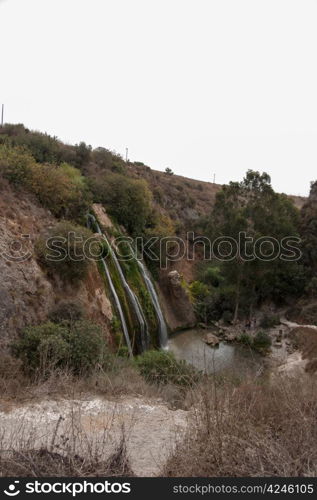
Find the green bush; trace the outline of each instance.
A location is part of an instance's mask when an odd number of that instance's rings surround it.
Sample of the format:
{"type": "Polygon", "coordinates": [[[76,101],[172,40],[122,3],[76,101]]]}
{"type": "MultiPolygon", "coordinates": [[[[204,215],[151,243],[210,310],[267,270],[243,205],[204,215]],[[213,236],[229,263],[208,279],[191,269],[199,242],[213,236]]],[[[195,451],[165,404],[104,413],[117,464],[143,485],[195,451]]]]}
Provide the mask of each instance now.
{"type": "Polygon", "coordinates": [[[252,346],[253,341],[252,340],[251,336],[245,333],[242,333],[239,338],[239,342],[247,346],[252,346]]]}
{"type": "Polygon", "coordinates": [[[61,325],[57,325],[51,322],[48,322],[38,326],[33,326],[25,328],[20,339],[12,345],[13,353],[16,357],[20,358],[26,371],[29,372],[34,372],[37,370],[45,371],[49,368],[68,362],[69,358],[69,346],[66,340],[68,332],[66,327],[61,325]]]}
{"type": "Polygon", "coordinates": [[[79,220],[84,216],[91,203],[90,194],[85,179],[81,174],[79,170],[63,162],[59,167],[49,164],[44,165],[35,163],[31,168],[31,172],[30,179],[27,186],[37,197],[42,205],[48,208],[57,217],[64,217],[79,220]]]}
{"type": "Polygon", "coordinates": [[[151,213],[151,193],[146,182],[143,180],[132,179],[124,175],[113,173],[109,173],[97,179],[90,181],[90,185],[96,200],[102,203],[106,206],[108,212],[116,219],[118,223],[123,225],[131,235],[136,236],[142,233],[147,223],[151,213]]]}
{"type": "Polygon", "coordinates": [[[193,281],[190,285],[189,287],[190,293],[193,299],[196,300],[203,300],[211,294],[207,285],[199,281],[193,281]]]}
{"type": "Polygon", "coordinates": [[[11,183],[17,186],[26,186],[30,182],[32,166],[35,164],[34,160],[30,153],[24,148],[22,147],[13,148],[6,145],[0,145],[0,172],[4,178],[5,178],[11,183]]]}
{"type": "Polygon", "coordinates": [[[260,350],[264,350],[268,349],[271,345],[272,342],[271,339],[267,333],[262,331],[258,331],[253,340],[253,345],[254,349],[260,350]]]}
{"type": "Polygon", "coordinates": [[[105,344],[102,334],[101,327],[88,321],[77,321],[70,327],[68,334],[68,343],[70,347],[70,366],[75,372],[84,371],[88,371],[96,365],[101,365],[106,361],[105,344]]]}
{"type": "Polygon", "coordinates": [[[81,226],[75,225],[67,221],[58,223],[36,242],[36,250],[39,261],[47,269],[49,274],[53,275],[58,274],[62,280],[74,282],[85,278],[88,269],[89,259],[98,254],[100,246],[98,240],[91,240],[92,244],[91,249],[93,256],[87,254],[89,246],[84,243],[93,236],[89,230],[81,226]]]}
{"type": "Polygon", "coordinates": [[[53,368],[58,367],[69,367],[74,373],[87,372],[97,365],[105,363],[106,359],[105,344],[100,327],[88,321],[76,321],[71,324],[64,323],[60,324],[49,322],[39,325],[25,328],[19,340],[13,344],[12,349],[15,356],[21,359],[25,370],[30,373],[39,372],[46,374],[53,368]]]}
{"type": "Polygon", "coordinates": [[[0,144],[0,174],[14,185],[23,187],[35,194],[41,205],[47,208],[57,217],[61,217],[72,218],[78,221],[82,219],[91,203],[91,196],[87,186],[85,178],[81,175],[80,171],[67,163],[62,163],[59,165],[37,163],[28,150],[21,146],[12,147],[6,144],[0,144]]]}
{"type": "Polygon", "coordinates": [[[0,129],[0,144],[5,144],[9,146],[21,146],[27,149],[38,163],[49,163],[58,165],[64,162],[70,163],[77,167],[81,167],[89,162],[91,151],[91,146],[87,146],[84,142],[78,145],[72,146],[64,144],[58,139],[47,134],[35,131],[31,131],[20,124],[15,125],[7,124],[0,129]]]}
{"type": "Polygon", "coordinates": [[[165,384],[169,383],[179,385],[191,385],[198,381],[198,372],[184,361],[177,361],[172,353],[164,351],[154,350],[150,350],[145,352],[141,355],[135,358],[135,363],[141,374],[148,382],[165,384]]]}

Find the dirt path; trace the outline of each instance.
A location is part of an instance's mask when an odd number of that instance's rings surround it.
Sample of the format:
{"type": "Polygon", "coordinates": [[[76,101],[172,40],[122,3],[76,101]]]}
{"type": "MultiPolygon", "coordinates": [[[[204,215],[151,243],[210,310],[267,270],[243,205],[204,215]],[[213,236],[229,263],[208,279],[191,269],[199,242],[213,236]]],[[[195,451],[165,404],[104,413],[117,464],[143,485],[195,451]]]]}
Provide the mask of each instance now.
{"type": "Polygon", "coordinates": [[[57,427],[54,445],[55,451],[60,450],[71,444],[76,452],[82,455],[88,452],[90,448],[97,450],[103,454],[105,459],[110,455],[121,438],[123,430],[126,438],[127,450],[132,469],[137,476],[152,476],[158,474],[174,444],[175,438],[180,436],[186,429],[188,412],[181,410],[172,411],[165,405],[158,401],[154,401],[137,398],[128,398],[116,401],[110,401],[99,398],[86,399],[82,400],[49,400],[16,408],[8,412],[0,412],[0,435],[2,439],[0,446],[2,450],[10,448],[17,449],[24,445],[33,447],[39,447],[44,444],[50,447],[57,427]],[[65,444],[65,435],[69,440],[65,444]]]}

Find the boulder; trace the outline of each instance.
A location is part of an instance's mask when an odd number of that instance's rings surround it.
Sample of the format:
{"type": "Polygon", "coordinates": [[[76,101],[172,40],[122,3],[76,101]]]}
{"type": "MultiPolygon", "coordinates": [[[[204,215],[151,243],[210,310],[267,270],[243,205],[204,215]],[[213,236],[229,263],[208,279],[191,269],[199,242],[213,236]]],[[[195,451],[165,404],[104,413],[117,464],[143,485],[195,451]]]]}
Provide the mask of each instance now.
{"type": "Polygon", "coordinates": [[[215,335],[211,333],[207,333],[203,338],[203,341],[208,345],[214,347],[218,345],[219,345],[219,338],[215,335]]]}
{"type": "Polygon", "coordinates": [[[176,288],[181,286],[181,276],[177,270],[173,270],[168,273],[168,277],[172,286],[176,288]]]}
{"type": "Polygon", "coordinates": [[[228,342],[232,342],[236,340],[236,334],[232,332],[229,332],[224,335],[224,339],[228,342]]]}
{"type": "Polygon", "coordinates": [[[187,328],[193,328],[197,323],[190,296],[186,287],[181,274],[175,269],[174,270],[164,271],[162,269],[159,281],[159,293],[161,305],[165,318],[169,327],[172,331],[187,328]]]}

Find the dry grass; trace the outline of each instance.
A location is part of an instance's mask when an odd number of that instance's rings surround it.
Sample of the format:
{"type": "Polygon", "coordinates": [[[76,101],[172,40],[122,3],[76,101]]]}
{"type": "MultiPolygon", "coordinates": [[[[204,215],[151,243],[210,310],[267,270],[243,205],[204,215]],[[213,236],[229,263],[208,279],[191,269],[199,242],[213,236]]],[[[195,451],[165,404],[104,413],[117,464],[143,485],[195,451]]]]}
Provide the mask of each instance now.
{"type": "Polygon", "coordinates": [[[0,403],[22,403],[32,400],[41,400],[47,396],[51,399],[68,398],[78,398],[88,394],[106,397],[111,399],[126,395],[138,397],[161,399],[172,409],[187,409],[192,403],[192,393],[189,389],[171,384],[154,384],[148,383],[131,363],[123,358],[114,358],[113,363],[106,371],[98,366],[88,375],[76,376],[66,369],[53,369],[47,377],[38,376],[31,378],[24,374],[20,362],[7,354],[0,354],[0,403]]]}
{"type": "MultiPolygon", "coordinates": [[[[115,399],[119,396],[140,396],[165,400],[173,408],[191,408],[192,417],[187,432],[177,444],[175,451],[162,472],[162,476],[196,477],[235,476],[317,476],[317,382],[315,378],[298,380],[275,377],[271,380],[261,375],[256,379],[245,376],[237,381],[229,377],[205,377],[193,388],[185,389],[170,385],[161,386],[147,383],[130,363],[120,360],[120,370],[117,365],[105,372],[99,367],[88,377],[75,377],[66,371],[53,371],[47,380],[30,380],[25,378],[19,367],[8,358],[6,368],[2,364],[0,385],[5,391],[1,401],[10,401],[14,404],[19,401],[61,398],[74,399],[89,393],[115,399]],[[13,375],[16,381],[14,386],[13,375]]],[[[78,441],[83,432],[77,427],[69,431],[65,442],[56,444],[54,434],[48,442],[35,447],[31,437],[20,443],[7,446],[7,453],[1,457],[0,469],[3,476],[54,476],[132,475],[126,452],[124,431],[121,440],[110,454],[106,438],[99,443],[81,443],[70,446],[70,442],[78,441]]],[[[5,449],[2,445],[0,435],[0,449],[5,449]]]]}
{"type": "Polygon", "coordinates": [[[117,444],[114,450],[109,454],[109,446],[106,429],[100,442],[96,443],[92,440],[88,440],[86,434],[83,440],[83,429],[73,422],[66,436],[62,434],[58,435],[59,431],[58,427],[62,419],[60,418],[50,439],[39,447],[34,449],[34,436],[30,436],[25,442],[22,436],[16,436],[17,440],[14,446],[8,446],[5,435],[1,435],[0,450],[0,476],[5,477],[99,477],[104,476],[125,477],[134,475],[131,468],[127,454],[125,432],[122,428],[122,438],[117,444]]]}
{"type": "Polygon", "coordinates": [[[316,380],[310,383],[283,379],[274,380],[274,385],[267,382],[264,384],[244,383],[239,388],[226,384],[221,387],[207,387],[201,393],[201,402],[184,440],[177,445],[175,452],[169,459],[161,475],[182,477],[251,476],[315,476],[317,472],[317,393],[316,380]]]}

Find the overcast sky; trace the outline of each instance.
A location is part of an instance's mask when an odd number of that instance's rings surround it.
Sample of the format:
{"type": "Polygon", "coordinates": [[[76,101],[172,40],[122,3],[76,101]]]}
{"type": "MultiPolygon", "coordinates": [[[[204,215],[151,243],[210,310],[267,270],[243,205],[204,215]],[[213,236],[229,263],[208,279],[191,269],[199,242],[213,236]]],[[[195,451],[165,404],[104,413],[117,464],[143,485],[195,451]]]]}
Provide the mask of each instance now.
{"type": "Polygon", "coordinates": [[[103,146],[123,154],[128,146],[130,160],[143,162],[154,168],[163,170],[168,166],[178,174],[210,181],[216,173],[216,182],[225,183],[231,180],[240,180],[247,169],[265,170],[270,174],[275,189],[288,193],[308,195],[310,181],[317,178],[317,0],[0,0],[1,44],[0,101],[5,103],[5,122],[23,123],[28,127],[55,135],[67,142],[73,143],[83,140],[94,147],[103,146]]]}

